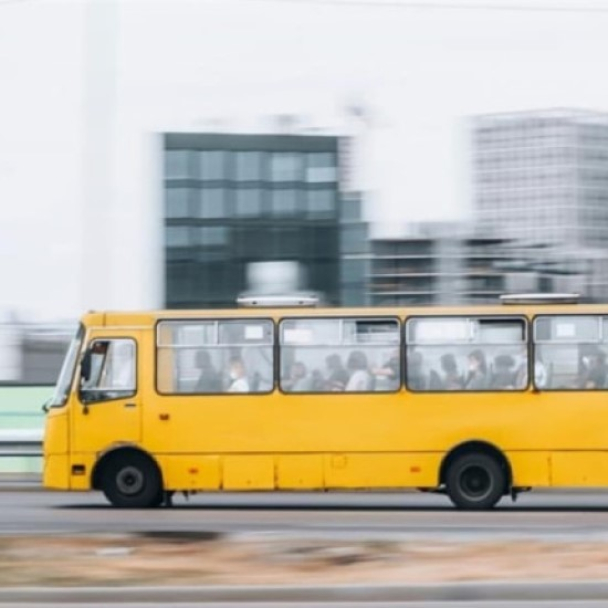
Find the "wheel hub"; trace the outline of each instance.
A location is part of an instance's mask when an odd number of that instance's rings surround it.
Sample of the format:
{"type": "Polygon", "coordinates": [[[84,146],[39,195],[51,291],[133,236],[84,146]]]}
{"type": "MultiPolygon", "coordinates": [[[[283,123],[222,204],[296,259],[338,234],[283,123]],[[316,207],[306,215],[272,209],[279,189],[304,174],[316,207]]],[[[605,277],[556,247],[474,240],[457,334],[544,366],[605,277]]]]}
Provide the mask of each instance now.
{"type": "Polygon", "coordinates": [[[490,494],[493,485],[491,476],[485,468],[475,465],[473,465],[466,468],[461,472],[460,481],[462,492],[471,499],[478,500],[482,500],[490,494]]]}
{"type": "Polygon", "coordinates": [[[118,472],[116,480],[116,485],[119,491],[125,495],[132,496],[141,492],[144,486],[144,476],[140,470],[133,466],[126,466],[118,472]]]}

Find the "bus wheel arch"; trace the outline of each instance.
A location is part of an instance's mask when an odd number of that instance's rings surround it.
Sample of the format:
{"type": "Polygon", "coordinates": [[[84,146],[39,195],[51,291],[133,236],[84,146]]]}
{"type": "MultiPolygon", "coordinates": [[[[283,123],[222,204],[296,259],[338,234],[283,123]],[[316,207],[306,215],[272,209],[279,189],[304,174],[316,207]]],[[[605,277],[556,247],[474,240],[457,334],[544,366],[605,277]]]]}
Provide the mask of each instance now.
{"type": "Polygon", "coordinates": [[[463,509],[481,510],[491,508],[504,496],[512,492],[512,482],[513,478],[511,465],[504,452],[492,444],[484,441],[467,441],[456,446],[443,458],[439,474],[439,483],[456,506],[463,509]]]}
{"type": "Polygon", "coordinates": [[[162,472],[155,459],[148,453],[136,446],[128,444],[122,444],[111,448],[106,451],[98,458],[92,473],[92,488],[102,491],[113,506],[128,508],[139,508],[156,507],[161,504],[164,496],[162,472]]]}

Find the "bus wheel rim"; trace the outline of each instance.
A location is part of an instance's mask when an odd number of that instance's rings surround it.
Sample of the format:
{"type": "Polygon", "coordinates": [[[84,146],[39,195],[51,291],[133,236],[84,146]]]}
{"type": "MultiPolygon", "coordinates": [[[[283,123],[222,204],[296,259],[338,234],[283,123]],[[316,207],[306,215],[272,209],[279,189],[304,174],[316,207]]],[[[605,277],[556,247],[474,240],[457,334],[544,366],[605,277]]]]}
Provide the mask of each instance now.
{"type": "Polygon", "coordinates": [[[478,465],[470,465],[461,471],[459,483],[461,490],[467,499],[477,501],[483,500],[489,496],[493,489],[493,480],[491,475],[486,468],[478,465]]]}
{"type": "Polygon", "coordinates": [[[125,495],[132,496],[141,492],[144,486],[144,476],[141,470],[133,466],[128,466],[121,469],[118,473],[116,479],[116,484],[119,491],[125,495]]]}

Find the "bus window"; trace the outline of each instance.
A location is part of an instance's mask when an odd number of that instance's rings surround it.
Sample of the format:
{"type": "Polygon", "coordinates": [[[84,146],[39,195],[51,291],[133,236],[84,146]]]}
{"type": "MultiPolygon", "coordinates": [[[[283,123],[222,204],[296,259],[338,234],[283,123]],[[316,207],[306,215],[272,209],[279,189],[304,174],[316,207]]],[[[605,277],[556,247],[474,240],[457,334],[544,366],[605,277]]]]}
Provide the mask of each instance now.
{"type": "Polygon", "coordinates": [[[408,388],[413,391],[498,391],[523,390],[528,384],[528,361],[526,341],[526,323],[522,318],[417,317],[408,319],[406,325],[407,358],[406,363],[406,379],[408,388]]]}
{"type": "Polygon", "coordinates": [[[328,392],[389,392],[398,390],[401,376],[399,324],[396,319],[363,319],[355,318],[307,319],[284,319],[280,326],[281,362],[281,390],[288,392],[323,393],[328,392]]]}
{"type": "Polygon", "coordinates": [[[547,316],[537,317],[534,322],[534,342],[535,346],[534,377],[536,388],[544,390],[599,390],[608,388],[608,369],[606,363],[606,357],[608,353],[608,320],[598,316],[567,316],[547,316]]]}
{"type": "Polygon", "coordinates": [[[267,393],[273,390],[273,321],[262,319],[241,319],[237,320],[196,321],[163,321],[159,323],[157,333],[157,388],[161,393],[172,394],[267,393]]]}
{"type": "Polygon", "coordinates": [[[136,391],[136,351],[135,342],[131,339],[105,339],[93,341],[89,350],[91,359],[88,377],[82,381],[80,392],[88,402],[122,398],[126,398],[134,395],[136,391]]]}

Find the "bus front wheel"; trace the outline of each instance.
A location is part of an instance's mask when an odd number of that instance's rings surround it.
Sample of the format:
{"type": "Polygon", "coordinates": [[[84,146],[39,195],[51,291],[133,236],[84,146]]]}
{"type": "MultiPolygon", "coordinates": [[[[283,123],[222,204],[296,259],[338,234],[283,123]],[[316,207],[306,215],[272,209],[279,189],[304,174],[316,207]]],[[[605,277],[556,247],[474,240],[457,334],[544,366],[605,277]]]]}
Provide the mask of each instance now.
{"type": "Polygon", "coordinates": [[[117,454],[113,456],[104,468],[104,473],[102,477],[102,489],[105,496],[113,506],[121,508],[146,508],[159,506],[162,502],[163,492],[161,475],[155,463],[143,454],[134,452],[123,454],[117,454]]]}
{"type": "Polygon", "coordinates": [[[449,498],[457,508],[469,510],[482,510],[489,509],[495,506],[504,494],[506,483],[506,475],[504,470],[495,458],[483,453],[469,453],[456,458],[449,466],[446,477],[446,488],[449,498]]]}

